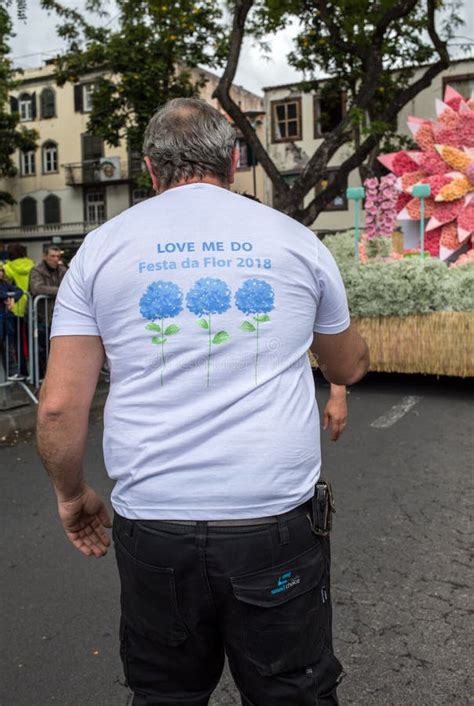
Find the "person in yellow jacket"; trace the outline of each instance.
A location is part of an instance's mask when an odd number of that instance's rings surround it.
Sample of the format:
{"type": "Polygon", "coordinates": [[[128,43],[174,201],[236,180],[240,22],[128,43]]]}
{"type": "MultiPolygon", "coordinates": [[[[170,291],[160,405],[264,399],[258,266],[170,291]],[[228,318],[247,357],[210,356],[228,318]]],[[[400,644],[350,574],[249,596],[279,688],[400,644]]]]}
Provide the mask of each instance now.
{"type": "MultiPolygon", "coordinates": [[[[5,273],[7,277],[12,283],[25,292],[28,292],[30,271],[36,264],[32,259],[27,256],[27,250],[25,246],[19,243],[11,243],[8,247],[9,260],[5,261],[4,266],[5,273]]],[[[25,310],[28,297],[24,296],[13,306],[12,312],[17,316],[23,318],[25,314],[25,310]]]]}
{"type": "MultiPolygon", "coordinates": [[[[25,246],[19,243],[12,243],[8,247],[9,260],[5,261],[4,266],[5,274],[9,281],[24,292],[28,292],[30,272],[35,265],[35,262],[27,256],[27,250],[25,246]]],[[[19,361],[20,369],[17,377],[21,377],[27,375],[27,368],[26,361],[29,354],[27,340],[27,334],[25,322],[25,312],[27,304],[27,296],[23,295],[13,306],[11,311],[18,318],[16,330],[18,337],[15,344],[16,349],[19,353],[19,361]]]]}

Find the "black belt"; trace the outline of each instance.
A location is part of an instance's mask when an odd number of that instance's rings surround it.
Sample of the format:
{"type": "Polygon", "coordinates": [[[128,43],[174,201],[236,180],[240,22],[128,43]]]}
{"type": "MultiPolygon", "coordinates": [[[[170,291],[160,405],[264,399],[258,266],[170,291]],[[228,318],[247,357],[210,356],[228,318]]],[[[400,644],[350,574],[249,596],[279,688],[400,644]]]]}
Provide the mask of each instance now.
{"type": "Polygon", "coordinates": [[[186,526],[195,526],[204,524],[211,527],[242,527],[263,525],[270,524],[277,524],[297,517],[306,514],[310,511],[310,501],[308,501],[292,510],[277,516],[269,516],[256,518],[219,520],[200,521],[184,520],[148,520],[147,524],[153,522],[186,526]]]}

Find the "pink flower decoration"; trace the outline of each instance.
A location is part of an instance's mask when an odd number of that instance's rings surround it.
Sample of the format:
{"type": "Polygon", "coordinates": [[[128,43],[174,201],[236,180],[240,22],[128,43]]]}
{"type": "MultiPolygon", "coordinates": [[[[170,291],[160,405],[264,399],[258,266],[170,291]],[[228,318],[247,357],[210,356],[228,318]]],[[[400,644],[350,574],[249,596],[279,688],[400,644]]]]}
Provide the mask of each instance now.
{"type": "Polygon", "coordinates": [[[431,124],[428,120],[426,123],[424,123],[419,127],[414,136],[415,141],[422,151],[426,151],[433,148],[436,141],[433,132],[431,124]]]}
{"type": "Polygon", "coordinates": [[[466,171],[466,175],[469,180],[473,185],[474,183],[474,161],[472,161],[467,167],[466,171]]]}
{"type": "Polygon", "coordinates": [[[378,186],[378,182],[377,178],[369,178],[365,180],[364,185],[366,189],[376,191],[378,186]]]}
{"type": "Polygon", "coordinates": [[[461,96],[458,96],[446,101],[447,105],[455,111],[458,112],[461,104],[462,103],[464,102],[461,96]]]}
{"type": "Polygon", "coordinates": [[[420,171],[415,172],[407,173],[401,177],[402,191],[409,192],[414,185],[418,183],[426,176],[425,172],[420,171]]]}
{"type": "Polygon", "coordinates": [[[474,232],[474,200],[470,203],[460,210],[458,218],[458,226],[465,231],[469,233],[474,232]]]}
{"type": "Polygon", "coordinates": [[[433,151],[426,152],[421,159],[420,166],[423,170],[429,174],[441,174],[445,173],[450,170],[450,168],[436,151],[432,150],[433,151]]]}
{"type": "Polygon", "coordinates": [[[396,206],[396,212],[398,213],[403,210],[406,206],[411,200],[412,199],[411,195],[403,192],[402,192],[398,194],[398,196],[396,206]]]}
{"type": "Polygon", "coordinates": [[[463,143],[462,140],[462,136],[460,130],[453,129],[447,128],[440,126],[441,127],[436,126],[434,129],[434,133],[437,145],[438,144],[448,145],[457,148],[461,148],[463,143]]]}
{"type": "Polygon", "coordinates": [[[457,218],[461,210],[463,202],[460,198],[458,201],[450,202],[435,202],[435,206],[433,214],[437,221],[441,224],[449,223],[457,218]]]}
{"type": "Polygon", "coordinates": [[[450,179],[447,177],[440,174],[435,174],[435,175],[423,179],[421,183],[428,183],[431,188],[431,194],[434,198],[438,194],[442,187],[449,183],[450,183],[450,179]]]}
{"type": "Polygon", "coordinates": [[[424,239],[425,250],[430,252],[431,256],[435,257],[439,257],[441,232],[443,229],[439,228],[425,234],[425,241],[424,239]]]}
{"type": "Polygon", "coordinates": [[[451,109],[445,109],[438,117],[438,122],[444,126],[448,128],[454,129],[458,127],[459,123],[459,118],[458,114],[451,109]]]}
{"type": "Polygon", "coordinates": [[[393,160],[392,169],[393,167],[393,172],[396,176],[400,176],[406,172],[410,171],[414,171],[418,169],[417,163],[412,160],[404,151],[400,151],[402,152],[397,153],[393,160]]]}
{"type": "MultiPolygon", "coordinates": [[[[431,197],[425,200],[425,212],[430,230],[425,231],[426,245],[432,254],[438,254],[441,249],[444,258],[444,248],[449,251],[459,247],[459,242],[468,240],[471,245],[474,241],[474,200],[470,185],[474,186],[474,97],[466,101],[452,88],[448,86],[445,92],[445,99],[437,118],[432,121],[411,117],[407,120],[409,128],[422,151],[415,154],[418,166],[407,151],[382,156],[381,162],[391,170],[393,177],[398,177],[402,193],[397,196],[393,209],[397,212],[416,220],[420,215],[420,200],[412,197],[412,187],[419,182],[429,184],[431,188],[431,197]],[[470,154],[469,150],[473,150],[472,157],[468,160],[459,156],[461,174],[456,172],[452,163],[452,152],[446,149],[438,151],[439,147],[453,147],[470,154]],[[450,202],[434,202],[444,187],[448,187],[452,198],[450,202]],[[458,182],[464,184],[463,188],[454,188],[458,182]]],[[[387,197],[385,205],[377,204],[379,212],[377,217],[379,228],[384,229],[392,211],[388,204],[389,196],[381,186],[381,196],[387,197]]]]}

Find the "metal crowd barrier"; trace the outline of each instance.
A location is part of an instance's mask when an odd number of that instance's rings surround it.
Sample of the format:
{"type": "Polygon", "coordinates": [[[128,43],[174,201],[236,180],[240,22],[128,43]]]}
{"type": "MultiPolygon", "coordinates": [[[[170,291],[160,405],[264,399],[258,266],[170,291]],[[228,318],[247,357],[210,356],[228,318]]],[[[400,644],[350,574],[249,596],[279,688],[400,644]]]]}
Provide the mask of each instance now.
{"type": "Polygon", "coordinates": [[[14,315],[10,316],[6,306],[2,304],[5,308],[3,312],[1,337],[2,357],[1,361],[4,374],[0,379],[0,391],[7,390],[17,385],[23,389],[33,403],[38,404],[38,399],[28,386],[37,387],[35,380],[32,353],[34,349],[32,321],[33,307],[32,299],[29,293],[23,293],[26,298],[25,315],[21,317],[14,315]],[[27,339],[27,354],[24,349],[25,335],[27,339]]]}
{"type": "MultiPolygon", "coordinates": [[[[45,295],[40,295],[33,298],[29,293],[24,293],[27,299],[24,319],[16,316],[9,321],[15,325],[15,332],[5,324],[4,329],[6,334],[2,339],[2,359],[4,371],[4,381],[0,378],[0,389],[18,385],[24,390],[32,401],[37,405],[38,399],[28,385],[37,390],[44,379],[49,356],[51,319],[48,305],[56,297],[45,295]],[[28,342],[28,356],[24,356],[22,345],[25,335],[28,342]]],[[[110,374],[105,362],[100,375],[108,383],[110,374]]]]}
{"type": "Polygon", "coordinates": [[[48,302],[55,298],[47,295],[37,295],[32,302],[32,320],[31,324],[32,338],[32,355],[33,379],[35,387],[39,387],[44,378],[49,354],[49,349],[50,345],[49,340],[50,328],[51,324],[50,320],[48,302]]]}

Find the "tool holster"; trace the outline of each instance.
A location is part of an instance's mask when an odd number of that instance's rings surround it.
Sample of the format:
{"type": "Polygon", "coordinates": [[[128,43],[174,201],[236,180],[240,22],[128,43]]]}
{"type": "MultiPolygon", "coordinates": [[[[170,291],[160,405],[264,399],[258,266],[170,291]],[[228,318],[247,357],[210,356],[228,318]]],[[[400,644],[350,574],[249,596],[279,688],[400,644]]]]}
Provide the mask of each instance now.
{"type": "Polygon", "coordinates": [[[324,480],[320,480],[316,483],[314,495],[311,501],[312,526],[312,530],[316,535],[325,536],[329,535],[332,527],[332,514],[335,513],[335,507],[333,499],[332,490],[330,484],[324,480]]]}

